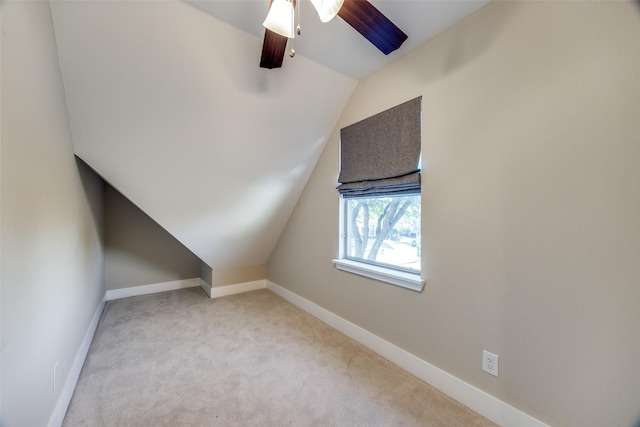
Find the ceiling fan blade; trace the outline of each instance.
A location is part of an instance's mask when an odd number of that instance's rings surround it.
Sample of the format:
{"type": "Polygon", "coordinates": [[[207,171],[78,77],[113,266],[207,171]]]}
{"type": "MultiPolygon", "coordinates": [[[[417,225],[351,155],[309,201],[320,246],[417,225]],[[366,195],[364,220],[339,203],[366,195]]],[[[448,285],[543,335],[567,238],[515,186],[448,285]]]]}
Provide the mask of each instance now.
{"type": "Polygon", "coordinates": [[[267,29],[265,29],[265,33],[260,63],[260,67],[269,69],[278,68],[282,66],[285,51],[287,42],[287,37],[281,35],[267,29]]]}
{"type": "Polygon", "coordinates": [[[338,15],[386,55],[399,48],[408,36],[368,1],[366,0],[345,0],[338,14],[338,15]]]}

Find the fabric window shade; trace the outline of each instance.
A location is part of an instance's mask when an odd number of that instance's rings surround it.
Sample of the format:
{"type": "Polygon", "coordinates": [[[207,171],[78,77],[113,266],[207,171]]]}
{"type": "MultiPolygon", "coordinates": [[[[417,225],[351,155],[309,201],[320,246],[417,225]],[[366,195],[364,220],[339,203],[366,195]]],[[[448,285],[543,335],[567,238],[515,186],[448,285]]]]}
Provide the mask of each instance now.
{"type": "Polygon", "coordinates": [[[373,197],[391,195],[420,193],[420,171],[419,167],[421,147],[421,96],[349,126],[341,129],[341,168],[338,180],[340,184],[337,188],[343,197],[373,197]]]}

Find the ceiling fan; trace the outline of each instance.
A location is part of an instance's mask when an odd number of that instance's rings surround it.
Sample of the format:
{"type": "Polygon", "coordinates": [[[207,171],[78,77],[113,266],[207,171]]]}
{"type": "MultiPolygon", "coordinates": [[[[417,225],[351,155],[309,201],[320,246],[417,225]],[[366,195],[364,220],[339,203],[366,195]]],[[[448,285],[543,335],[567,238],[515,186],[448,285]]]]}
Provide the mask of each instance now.
{"type": "MultiPolygon", "coordinates": [[[[399,48],[408,36],[367,0],[311,0],[319,15],[322,22],[327,22],[337,15],[350,25],[386,55],[399,48]]],[[[296,0],[271,0],[270,9],[264,24],[265,32],[260,67],[270,69],[281,68],[286,48],[287,39],[294,37],[293,23],[296,0]]],[[[289,55],[293,56],[294,52],[289,55]]]]}

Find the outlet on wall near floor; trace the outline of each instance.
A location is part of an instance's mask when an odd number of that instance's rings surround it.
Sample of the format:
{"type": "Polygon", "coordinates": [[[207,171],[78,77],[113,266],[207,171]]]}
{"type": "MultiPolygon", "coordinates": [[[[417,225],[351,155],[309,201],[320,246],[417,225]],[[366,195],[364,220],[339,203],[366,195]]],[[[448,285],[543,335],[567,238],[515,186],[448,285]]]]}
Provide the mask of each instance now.
{"type": "Polygon", "coordinates": [[[498,375],[498,356],[483,349],[483,358],[482,369],[486,372],[497,377],[498,375]]]}

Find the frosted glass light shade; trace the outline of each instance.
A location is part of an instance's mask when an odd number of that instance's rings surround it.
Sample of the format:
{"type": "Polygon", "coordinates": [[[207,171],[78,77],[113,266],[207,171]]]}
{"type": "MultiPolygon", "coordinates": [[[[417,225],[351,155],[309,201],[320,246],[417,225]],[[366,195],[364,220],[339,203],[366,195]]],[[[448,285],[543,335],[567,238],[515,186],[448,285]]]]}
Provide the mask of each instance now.
{"type": "Polygon", "coordinates": [[[342,5],[344,0],[311,0],[311,2],[315,8],[318,13],[320,20],[324,23],[328,22],[336,16],[342,5]]]}
{"type": "Polygon", "coordinates": [[[288,0],[274,0],[270,8],[267,16],[263,24],[264,27],[276,33],[289,38],[294,38],[294,7],[292,1],[288,0]]]}

